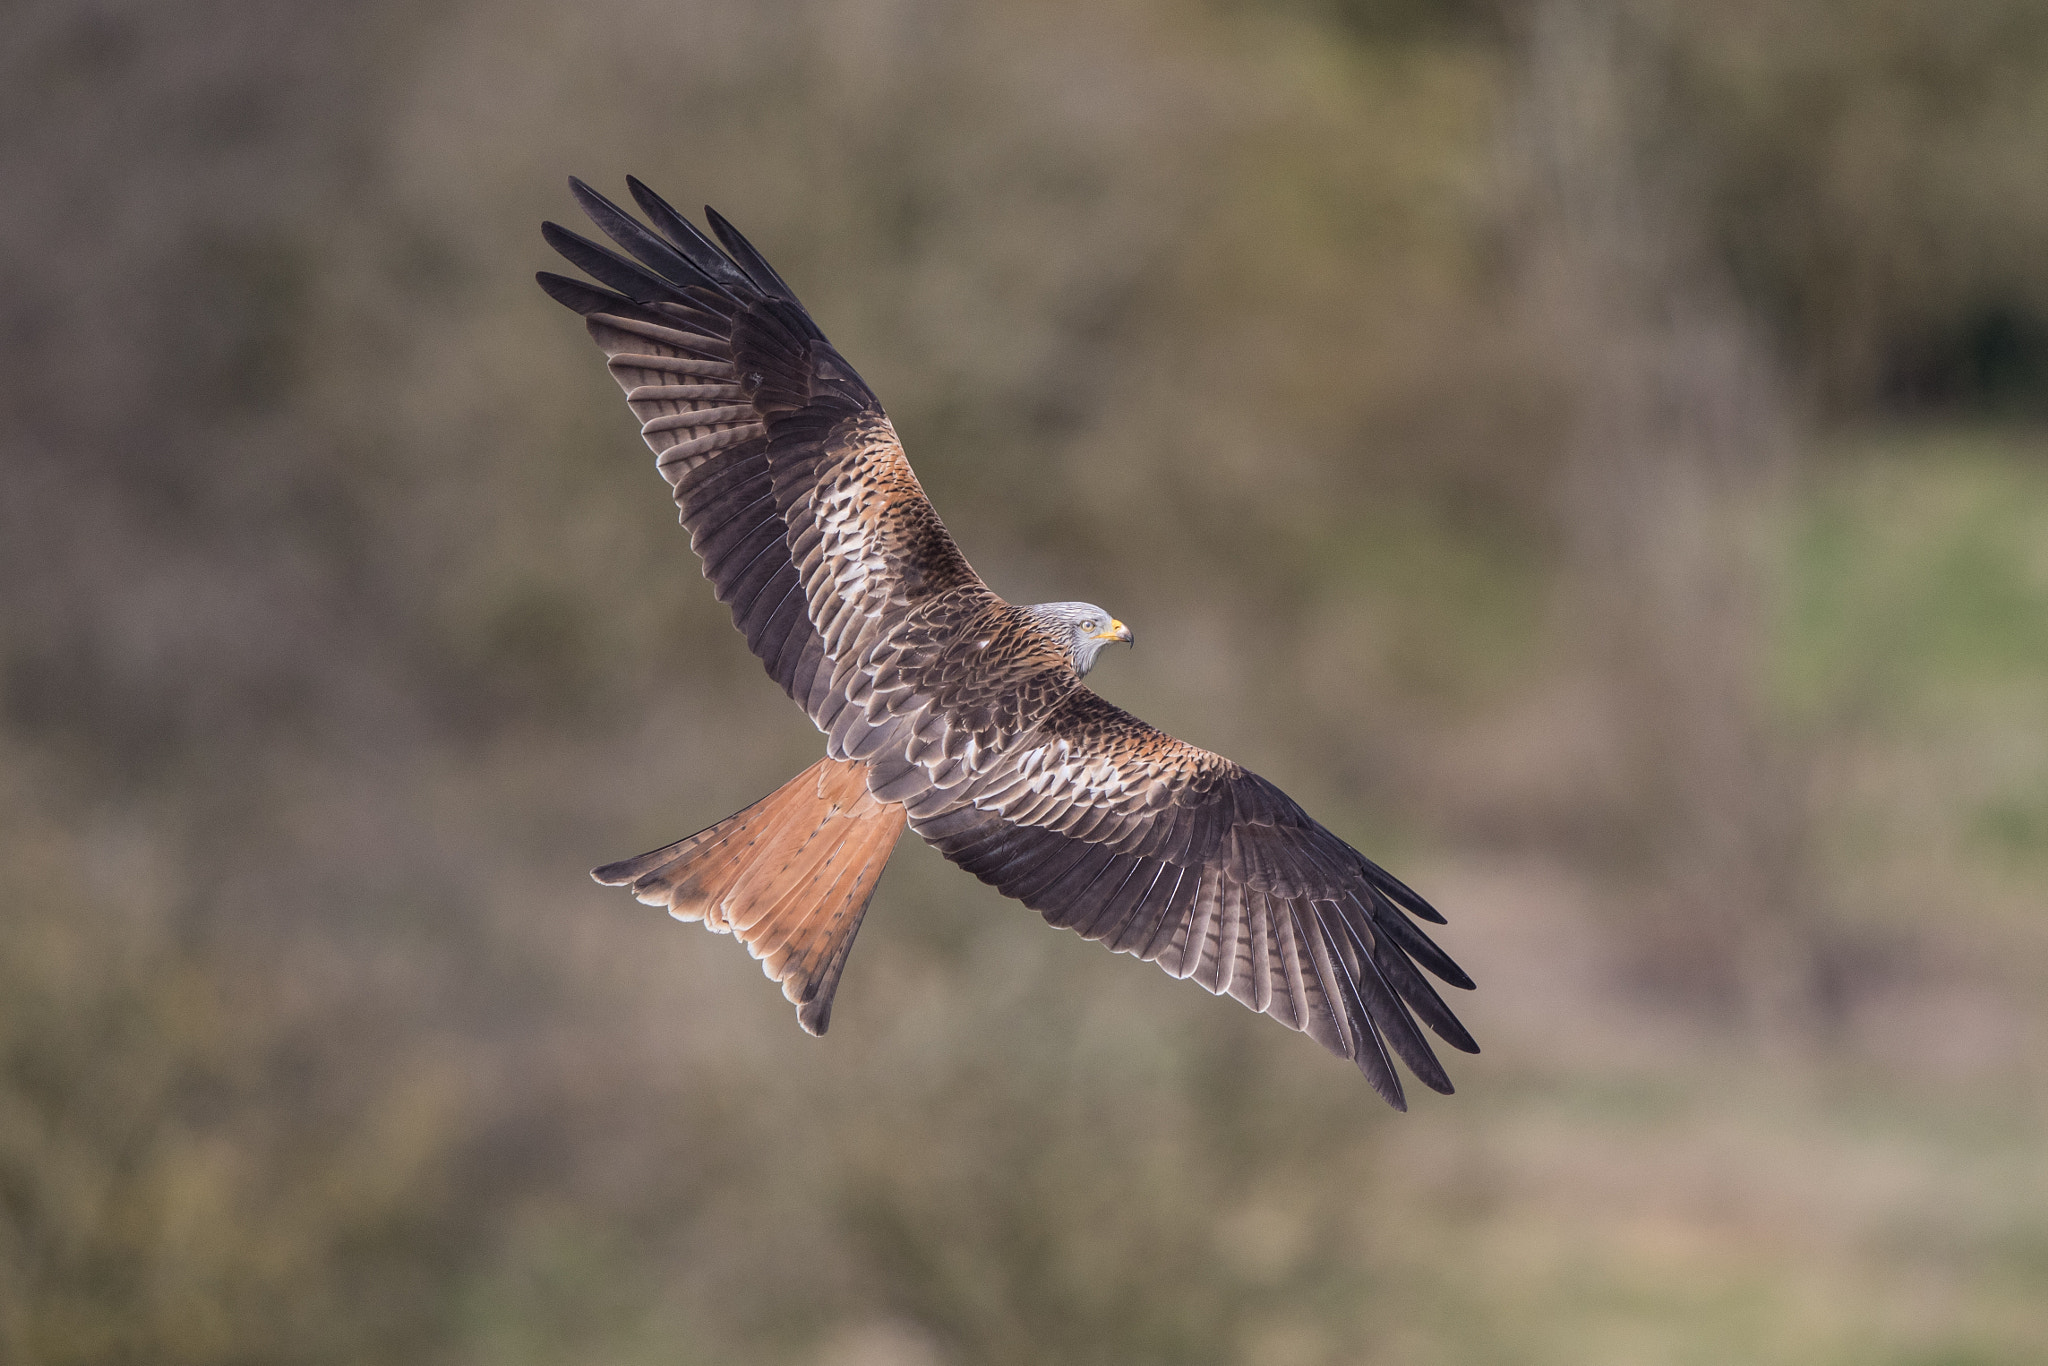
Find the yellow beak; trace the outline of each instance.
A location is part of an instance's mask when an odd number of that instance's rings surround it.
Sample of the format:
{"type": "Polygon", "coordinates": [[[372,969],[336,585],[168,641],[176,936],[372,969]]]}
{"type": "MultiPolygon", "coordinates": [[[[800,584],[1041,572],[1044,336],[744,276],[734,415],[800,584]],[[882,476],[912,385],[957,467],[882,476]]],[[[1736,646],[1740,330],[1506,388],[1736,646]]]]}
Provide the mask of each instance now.
{"type": "Polygon", "coordinates": [[[1134,639],[1131,630],[1120,620],[1112,619],[1107,630],[1093,637],[1099,640],[1132,643],[1134,639]]]}

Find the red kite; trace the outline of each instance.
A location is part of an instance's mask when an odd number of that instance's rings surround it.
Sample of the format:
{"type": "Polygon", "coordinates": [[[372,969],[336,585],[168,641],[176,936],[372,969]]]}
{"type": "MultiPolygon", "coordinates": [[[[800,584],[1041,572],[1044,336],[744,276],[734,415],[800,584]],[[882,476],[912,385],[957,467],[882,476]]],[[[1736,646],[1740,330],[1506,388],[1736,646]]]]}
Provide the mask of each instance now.
{"type": "Polygon", "coordinates": [[[670,485],[704,572],[753,652],[826,737],[825,758],[755,805],[676,844],[594,870],[595,879],[744,942],[814,1034],[825,1033],[837,981],[881,872],[906,824],[953,862],[1059,925],[1233,997],[1353,1060],[1382,1098],[1406,1108],[1389,1048],[1432,1090],[1453,1090],[1414,1018],[1459,1050],[1478,1048],[1417,966],[1462,989],[1473,983],[1408,917],[1444,923],[1423,898],[1317,823],[1275,786],[1227,759],[1172,738],[1097,696],[1081,682],[1106,644],[1133,640],[1125,624],[1086,602],[1011,606],[974,573],[926,498],[877,399],[759,253],[715,211],[705,211],[722,250],[655,194],[628,179],[651,228],[574,179],[571,190],[590,217],[632,260],[549,222],[546,242],[604,287],[542,272],[541,288],[585,318],[670,485]]]}

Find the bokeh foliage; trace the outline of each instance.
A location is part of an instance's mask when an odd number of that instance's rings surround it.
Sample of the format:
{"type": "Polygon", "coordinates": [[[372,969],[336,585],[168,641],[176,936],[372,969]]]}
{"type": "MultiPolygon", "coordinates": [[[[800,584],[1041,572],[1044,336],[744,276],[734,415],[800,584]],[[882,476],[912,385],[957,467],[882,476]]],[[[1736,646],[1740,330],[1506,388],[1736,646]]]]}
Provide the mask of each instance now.
{"type": "Polygon", "coordinates": [[[438,4],[20,0],[0,68],[0,1289],[0,1360],[31,1362],[2021,1362],[2047,1348],[2041,895],[2048,870],[2048,487],[2035,418],[2048,402],[2048,25],[2026,1],[1506,5],[1445,0],[946,5],[921,0],[438,4]],[[1457,1068],[1462,1095],[1396,1119],[1333,1059],[1249,1014],[1045,928],[917,848],[892,867],[822,1044],[733,950],[585,884],[582,867],[671,839],[754,799],[813,757],[817,739],[760,675],[690,564],[670,508],[580,330],[530,285],[567,171],[615,189],[628,171],[740,222],[882,394],[948,523],[999,592],[1109,603],[1143,642],[1097,675],[1114,700],[1262,770],[1436,897],[1483,991],[1462,1004],[1489,1053],[1457,1068]]]}

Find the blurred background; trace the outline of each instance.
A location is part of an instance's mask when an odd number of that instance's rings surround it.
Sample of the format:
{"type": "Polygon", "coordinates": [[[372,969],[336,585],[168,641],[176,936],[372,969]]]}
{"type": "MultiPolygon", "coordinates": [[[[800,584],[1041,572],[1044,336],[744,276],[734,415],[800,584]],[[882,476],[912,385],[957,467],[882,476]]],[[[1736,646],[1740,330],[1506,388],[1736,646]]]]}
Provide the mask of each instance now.
{"type": "Polygon", "coordinates": [[[973,7],[914,0],[12,1],[0,64],[0,1360],[25,1363],[1473,1363],[1980,1366],[2048,1360],[2048,10],[2033,0],[1033,0],[973,7]],[[908,841],[884,881],[822,1042],[735,947],[588,883],[584,869],[690,833],[779,785],[819,750],[701,582],[664,488],[579,324],[533,288],[542,217],[574,222],[569,172],[617,194],[632,171],[684,206],[714,202],[762,247],[884,398],[939,509],[998,592],[1104,602],[1138,632],[1090,681],[1149,720],[1261,770],[1450,914],[1442,940],[1482,986],[1456,1003],[1487,1052],[1450,1062],[1461,1094],[1389,1113],[1348,1066],[1264,1019],[1059,932],[908,841]]]}

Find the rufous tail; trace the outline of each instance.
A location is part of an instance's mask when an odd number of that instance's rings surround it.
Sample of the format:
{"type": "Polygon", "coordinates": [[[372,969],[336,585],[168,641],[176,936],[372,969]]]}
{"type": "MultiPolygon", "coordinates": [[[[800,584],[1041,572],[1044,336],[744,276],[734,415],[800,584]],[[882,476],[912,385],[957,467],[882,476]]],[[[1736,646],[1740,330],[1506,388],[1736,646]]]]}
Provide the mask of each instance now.
{"type": "Polygon", "coordinates": [[[680,921],[702,920],[713,932],[734,934],[797,1007],[800,1025],[813,1036],[826,1033],[837,982],[876,884],[907,822],[902,804],[877,802],[866,789],[867,764],[826,758],[753,805],[692,836],[652,852],[594,869],[591,876],[602,884],[628,886],[640,902],[665,907],[680,921]]]}

